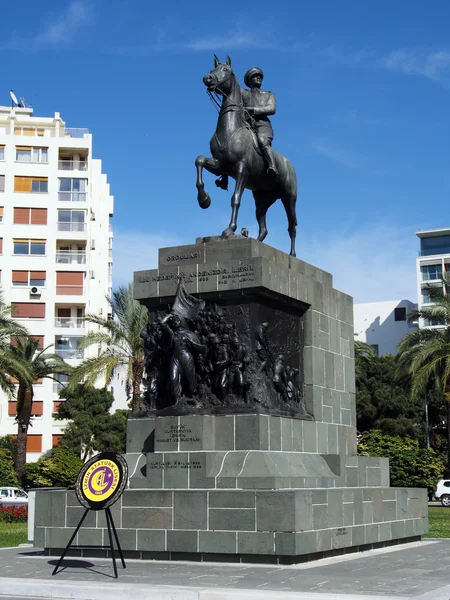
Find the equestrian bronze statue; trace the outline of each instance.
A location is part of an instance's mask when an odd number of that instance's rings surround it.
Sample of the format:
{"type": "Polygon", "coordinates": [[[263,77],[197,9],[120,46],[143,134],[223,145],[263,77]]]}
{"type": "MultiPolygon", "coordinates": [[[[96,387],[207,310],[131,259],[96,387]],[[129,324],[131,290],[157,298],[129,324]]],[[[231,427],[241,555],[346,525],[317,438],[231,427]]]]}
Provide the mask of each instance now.
{"type": "Polygon", "coordinates": [[[228,237],[234,234],[237,228],[237,219],[242,195],[245,188],[252,190],[255,201],[257,222],[259,226],[258,241],[263,241],[267,235],[266,218],[267,210],[277,199],[281,199],[288,219],[288,230],[291,242],[290,255],[295,256],[297,180],[293,165],[287,158],[272,149],[273,132],[269,117],[276,112],[275,96],[270,92],[260,91],[263,75],[262,71],[255,67],[247,72],[244,80],[250,90],[242,89],[232,69],[230,57],[223,64],[214,56],[214,69],[202,79],[212,99],[212,94],[222,97],[216,130],[210,143],[212,157],[198,156],[195,162],[197,169],[197,178],[198,202],[201,208],[208,208],[211,202],[210,195],[205,190],[202,176],[203,168],[220,177],[215,184],[223,189],[227,189],[229,175],[237,181],[231,201],[232,213],[228,228],[223,231],[222,236],[228,237]]]}

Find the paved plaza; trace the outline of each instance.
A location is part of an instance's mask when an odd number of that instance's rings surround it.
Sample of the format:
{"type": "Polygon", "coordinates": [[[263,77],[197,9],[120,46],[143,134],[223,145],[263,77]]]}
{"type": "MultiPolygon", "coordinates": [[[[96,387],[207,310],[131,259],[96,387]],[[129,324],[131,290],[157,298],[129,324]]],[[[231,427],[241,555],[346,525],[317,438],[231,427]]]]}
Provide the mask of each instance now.
{"type": "Polygon", "coordinates": [[[414,598],[422,600],[448,600],[450,596],[450,540],[426,540],[405,545],[340,556],[292,566],[283,566],[252,564],[164,562],[127,560],[127,568],[123,570],[118,562],[119,578],[114,580],[111,560],[103,558],[81,558],[69,557],[65,562],[65,568],[52,578],[51,574],[57,558],[45,556],[38,548],[26,547],[0,550],[0,597],[13,596],[40,598],[109,599],[172,600],[250,600],[315,599],[319,600],[365,598],[414,598]]]}

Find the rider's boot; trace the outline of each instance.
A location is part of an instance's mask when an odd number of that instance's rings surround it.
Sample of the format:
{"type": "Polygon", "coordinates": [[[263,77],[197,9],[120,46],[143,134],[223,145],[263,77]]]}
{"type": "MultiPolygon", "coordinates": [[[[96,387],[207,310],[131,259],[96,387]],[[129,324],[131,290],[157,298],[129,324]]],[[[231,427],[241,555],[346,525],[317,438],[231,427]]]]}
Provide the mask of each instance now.
{"type": "Polygon", "coordinates": [[[228,175],[224,174],[222,174],[220,178],[215,180],[215,182],[216,186],[224,190],[228,190],[228,175]]]}
{"type": "Polygon", "coordinates": [[[278,172],[276,167],[272,148],[269,146],[262,146],[261,148],[265,159],[268,166],[267,171],[267,175],[272,179],[276,180],[278,176],[278,172]]]}

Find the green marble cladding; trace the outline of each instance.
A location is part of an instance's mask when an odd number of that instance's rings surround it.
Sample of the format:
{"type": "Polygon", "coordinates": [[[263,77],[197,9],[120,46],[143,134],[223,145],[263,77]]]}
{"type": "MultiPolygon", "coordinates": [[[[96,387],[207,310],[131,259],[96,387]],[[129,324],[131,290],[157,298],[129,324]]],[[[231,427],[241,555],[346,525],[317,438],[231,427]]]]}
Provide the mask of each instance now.
{"type": "MultiPolygon", "coordinates": [[[[427,491],[408,488],[369,488],[352,488],[258,491],[184,491],[164,492],[126,490],[116,507],[115,522],[123,550],[237,554],[251,554],[293,556],[390,541],[424,534],[427,530],[427,491]]],[[[36,513],[35,532],[35,545],[50,548],[63,548],[74,530],[73,526],[58,526],[49,522],[43,509],[50,507],[65,518],[73,507],[70,492],[38,491],[36,497],[40,510],[36,513]]],[[[97,522],[81,528],[75,544],[103,544],[107,538],[106,524],[98,519],[101,513],[96,513],[97,522]]]]}

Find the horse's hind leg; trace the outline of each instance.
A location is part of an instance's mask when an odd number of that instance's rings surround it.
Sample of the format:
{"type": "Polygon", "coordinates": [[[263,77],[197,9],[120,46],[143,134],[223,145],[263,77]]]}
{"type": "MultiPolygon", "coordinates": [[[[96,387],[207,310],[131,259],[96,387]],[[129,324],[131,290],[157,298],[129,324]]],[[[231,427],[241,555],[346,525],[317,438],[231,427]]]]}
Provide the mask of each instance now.
{"type": "Polygon", "coordinates": [[[268,197],[266,192],[256,191],[253,194],[255,200],[256,210],[256,218],[258,223],[259,229],[257,240],[261,242],[266,238],[268,232],[266,225],[266,214],[269,207],[277,200],[272,197],[268,197]]]}
{"type": "Polygon", "coordinates": [[[201,155],[196,158],[195,164],[197,169],[197,178],[196,185],[198,192],[197,198],[200,207],[204,209],[210,207],[211,201],[209,194],[204,189],[204,184],[202,176],[203,168],[216,175],[220,175],[221,171],[220,164],[218,160],[214,158],[209,158],[201,155]]]}
{"type": "Polygon", "coordinates": [[[296,215],[296,194],[291,194],[285,196],[281,199],[285,209],[288,221],[288,230],[291,242],[291,246],[290,255],[295,257],[296,255],[295,249],[296,231],[297,222],[296,215]]]}

